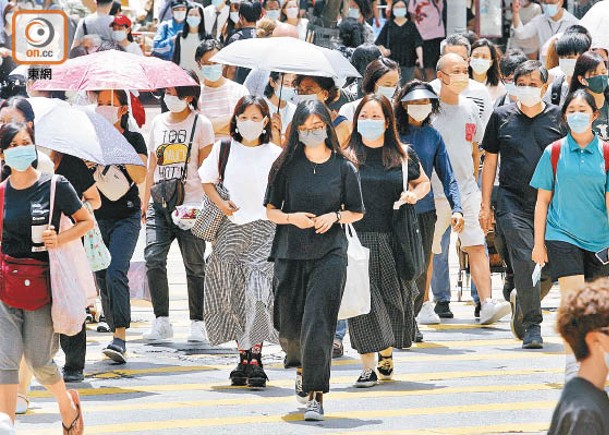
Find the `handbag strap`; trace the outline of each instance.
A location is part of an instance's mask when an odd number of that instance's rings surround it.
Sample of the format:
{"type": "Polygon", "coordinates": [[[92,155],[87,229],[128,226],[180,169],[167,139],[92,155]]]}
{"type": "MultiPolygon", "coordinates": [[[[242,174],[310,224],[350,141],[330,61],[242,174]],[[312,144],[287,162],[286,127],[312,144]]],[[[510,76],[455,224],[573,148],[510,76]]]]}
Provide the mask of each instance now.
{"type": "Polygon", "coordinates": [[[5,197],[6,187],[8,182],[6,179],[4,182],[0,183],[0,245],[2,241],[3,224],[4,214],[5,197]]]}
{"type": "MultiPolygon", "coordinates": [[[[49,222],[49,226],[52,225],[53,214],[54,212],[55,206],[55,202],[56,186],[58,179],[58,175],[54,174],[51,179],[50,192],[50,203],[49,222]]],[[[56,232],[59,233],[59,228],[55,228],[56,232]]]]}
{"type": "Polygon", "coordinates": [[[408,154],[408,147],[403,145],[403,149],[406,155],[405,156],[402,160],[403,184],[403,192],[407,192],[409,188],[408,182],[409,184],[408,175],[408,167],[409,163],[408,154]]]}
{"type": "Polygon", "coordinates": [[[188,148],[181,179],[180,179],[183,184],[187,176],[187,171],[188,165],[190,158],[191,151],[197,124],[198,119],[199,115],[200,114],[196,113],[195,116],[191,132],[188,148]]]}
{"type": "Polygon", "coordinates": [[[231,146],[231,139],[222,139],[220,147],[220,153],[218,163],[218,170],[220,182],[224,181],[226,167],[230,153],[231,146]]]}

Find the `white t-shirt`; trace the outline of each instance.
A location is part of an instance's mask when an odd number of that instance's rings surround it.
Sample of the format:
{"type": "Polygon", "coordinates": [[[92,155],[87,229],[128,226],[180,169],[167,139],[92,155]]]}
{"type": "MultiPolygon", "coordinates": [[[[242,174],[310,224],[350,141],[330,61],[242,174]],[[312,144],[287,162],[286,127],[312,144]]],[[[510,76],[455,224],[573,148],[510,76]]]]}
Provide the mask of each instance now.
{"type": "MultiPolygon", "coordinates": [[[[239,142],[232,140],[231,147],[225,171],[223,184],[229,192],[231,201],[240,209],[229,218],[232,223],[241,225],[258,220],[267,220],[265,207],[263,205],[268,182],[268,176],[272,165],[281,152],[281,148],[271,143],[264,144],[254,147],[245,146],[239,142]]],[[[202,183],[218,183],[219,179],[218,166],[221,142],[217,142],[214,146],[212,152],[204,161],[199,171],[199,175],[202,183]]]]}
{"type": "MultiPolygon", "coordinates": [[[[440,134],[444,140],[455,177],[458,183],[460,194],[464,196],[479,190],[477,183],[474,177],[474,166],[472,154],[474,142],[478,144],[482,141],[484,131],[476,105],[467,98],[459,97],[459,104],[451,105],[441,102],[439,114],[432,119],[432,125],[440,134]]],[[[433,192],[436,198],[444,196],[443,187],[436,175],[432,179],[433,192]]]]}
{"type": "MultiPolygon", "coordinates": [[[[195,113],[193,112],[184,121],[177,123],[168,122],[169,113],[164,113],[155,117],[152,123],[148,145],[150,151],[156,160],[157,164],[154,175],[154,182],[181,178],[183,171],[194,121],[195,113]]],[[[199,114],[197,125],[190,154],[190,158],[187,168],[187,174],[185,186],[185,195],[184,204],[201,204],[203,193],[198,173],[199,152],[205,147],[214,143],[214,134],[211,122],[204,116],[199,114]]]]}
{"type": "Polygon", "coordinates": [[[206,34],[210,35],[216,21],[216,15],[218,18],[218,22],[215,35],[211,35],[216,39],[220,39],[221,33],[229,17],[230,9],[228,1],[220,11],[218,15],[216,14],[217,10],[214,5],[210,5],[204,8],[204,22],[206,34]]]}
{"type": "Polygon", "coordinates": [[[544,14],[538,15],[533,18],[524,26],[521,20],[518,27],[511,26],[512,35],[517,38],[524,39],[536,36],[538,40],[538,47],[543,47],[546,42],[553,36],[564,31],[573,24],[578,24],[579,20],[565,9],[562,17],[560,20],[556,21],[544,14]]]}
{"type": "Polygon", "coordinates": [[[140,46],[136,43],[135,42],[131,42],[128,46],[124,47],[125,51],[129,53],[137,55],[142,56],[144,55],[142,51],[140,46]]]}
{"type": "Polygon", "coordinates": [[[363,99],[364,98],[361,98],[345,104],[339,109],[339,115],[343,116],[352,122],[357,108],[363,99]]]}
{"type": "MultiPolygon", "coordinates": [[[[282,129],[281,133],[285,134],[288,126],[292,121],[296,108],[296,106],[290,102],[286,102],[286,105],[282,108],[279,109],[279,113],[281,117],[282,129]]],[[[268,98],[264,97],[264,98],[268,105],[270,110],[271,116],[276,113],[278,109],[268,98]]]]}
{"type": "MultiPolygon", "coordinates": [[[[474,102],[478,108],[481,121],[484,129],[494,109],[490,94],[486,86],[472,79],[469,79],[469,85],[460,95],[474,102]]],[[[440,94],[441,83],[439,79],[434,79],[430,84],[438,95],[440,94]]]]}
{"type": "Polygon", "coordinates": [[[195,59],[195,53],[197,48],[200,44],[202,42],[199,38],[198,33],[189,33],[186,38],[182,38],[181,35],[179,36],[180,40],[180,66],[185,69],[194,71],[198,75],[201,80],[202,78],[199,67],[195,59]]]}
{"type": "Polygon", "coordinates": [[[225,78],[224,84],[216,88],[201,84],[200,110],[204,115],[210,119],[224,118],[232,115],[237,102],[244,96],[249,95],[248,90],[242,85],[225,78]]]}

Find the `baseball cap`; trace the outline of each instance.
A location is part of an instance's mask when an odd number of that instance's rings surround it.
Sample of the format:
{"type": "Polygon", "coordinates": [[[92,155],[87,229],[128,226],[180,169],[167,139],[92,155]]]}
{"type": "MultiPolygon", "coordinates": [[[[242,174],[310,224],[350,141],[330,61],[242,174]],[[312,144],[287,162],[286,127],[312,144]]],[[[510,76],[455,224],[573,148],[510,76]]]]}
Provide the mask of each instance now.
{"type": "Polygon", "coordinates": [[[110,26],[115,25],[121,25],[129,27],[132,25],[132,22],[127,16],[123,15],[116,15],[114,19],[111,23],[110,26]]]}

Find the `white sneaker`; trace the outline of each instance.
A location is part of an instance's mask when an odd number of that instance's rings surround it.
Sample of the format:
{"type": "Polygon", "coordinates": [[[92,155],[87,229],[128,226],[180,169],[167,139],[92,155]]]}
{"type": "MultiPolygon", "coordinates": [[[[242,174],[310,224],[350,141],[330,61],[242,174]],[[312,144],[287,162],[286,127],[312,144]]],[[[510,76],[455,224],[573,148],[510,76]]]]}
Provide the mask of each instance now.
{"type": "Polygon", "coordinates": [[[150,330],[143,334],[143,339],[150,341],[162,341],[170,339],[173,337],[173,330],[168,317],[157,317],[153,322],[153,324],[150,330]]]}
{"type": "Polygon", "coordinates": [[[432,301],[428,301],[423,304],[420,312],[417,318],[417,323],[424,325],[431,325],[440,324],[441,322],[440,318],[434,309],[434,304],[432,301]]]}
{"type": "MultiPolygon", "coordinates": [[[[22,394],[18,394],[17,398],[16,409],[16,414],[23,415],[21,414],[26,414],[27,411],[29,407],[29,400],[26,396],[22,394]]],[[[1,430],[0,433],[2,433],[1,430]]]]}
{"type": "Polygon", "coordinates": [[[202,343],[209,345],[208,337],[205,325],[203,321],[192,320],[191,323],[190,333],[188,337],[187,336],[187,341],[191,342],[195,342],[202,343]]]}
{"type": "Polygon", "coordinates": [[[480,324],[484,325],[488,325],[496,322],[511,313],[511,306],[509,302],[505,301],[499,301],[488,299],[482,303],[480,315],[480,324]]]}
{"type": "Polygon", "coordinates": [[[325,417],[324,416],[324,410],[322,405],[316,400],[315,399],[307,401],[306,410],[304,414],[304,421],[324,421],[325,417]]]}

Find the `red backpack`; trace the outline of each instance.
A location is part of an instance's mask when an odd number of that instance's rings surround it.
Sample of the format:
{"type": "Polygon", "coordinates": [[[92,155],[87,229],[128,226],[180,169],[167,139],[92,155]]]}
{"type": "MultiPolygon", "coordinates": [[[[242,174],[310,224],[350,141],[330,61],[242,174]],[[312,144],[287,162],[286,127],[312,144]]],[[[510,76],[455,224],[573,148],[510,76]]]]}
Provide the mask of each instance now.
{"type": "MultiPolygon", "coordinates": [[[[560,156],[561,151],[562,139],[557,141],[552,144],[551,153],[551,162],[554,176],[556,179],[557,167],[560,156]]],[[[603,148],[603,153],[605,164],[605,173],[609,173],[609,143],[598,139],[601,141],[603,148]]]]}

